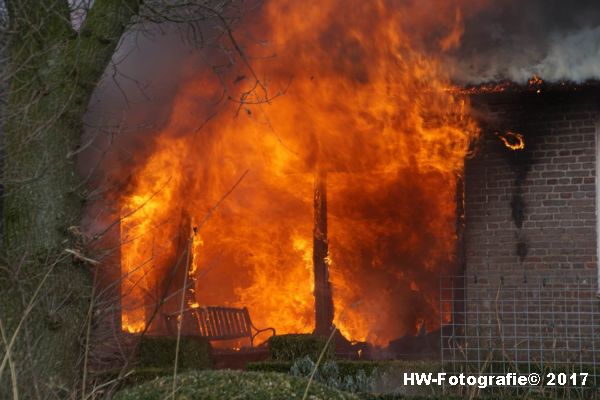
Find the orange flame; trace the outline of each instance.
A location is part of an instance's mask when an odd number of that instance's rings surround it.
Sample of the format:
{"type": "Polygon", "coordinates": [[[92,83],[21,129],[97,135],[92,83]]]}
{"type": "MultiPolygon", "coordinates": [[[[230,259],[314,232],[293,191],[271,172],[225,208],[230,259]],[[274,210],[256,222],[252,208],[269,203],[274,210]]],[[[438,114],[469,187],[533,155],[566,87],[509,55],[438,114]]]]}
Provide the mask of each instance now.
{"type": "MultiPolygon", "coordinates": [[[[177,264],[191,222],[204,221],[194,239],[188,273],[194,277],[194,300],[198,305],[247,306],[256,327],[274,326],[278,333],[310,332],[314,329],[312,251],[313,178],[318,168],[328,172],[329,264],[335,311],[335,324],[348,339],[383,344],[423,326],[434,330],[440,323],[437,273],[454,271],[456,175],[461,172],[470,141],[478,135],[478,127],[470,116],[468,100],[453,88],[437,58],[420,51],[402,28],[410,19],[409,10],[391,9],[386,1],[328,1],[313,7],[290,0],[268,1],[260,23],[244,28],[255,36],[269,35],[260,47],[248,40],[243,49],[256,52],[251,73],[235,71],[218,81],[210,72],[196,70],[184,80],[172,105],[169,123],[153,133],[151,151],[137,153],[131,182],[120,198],[121,206],[123,329],[134,332],[143,329],[167,284],[170,272],[177,264]],[[207,106],[222,97],[222,82],[234,82],[224,89],[241,94],[230,98],[206,125],[207,106]],[[248,175],[223,199],[246,169],[248,175]],[[260,77],[265,83],[257,85],[250,76],[260,77]],[[265,93],[280,95],[265,101],[265,93]]],[[[439,42],[444,49],[455,46],[461,34],[461,12],[449,8],[447,22],[450,32],[439,42]]]]}
{"type": "Polygon", "coordinates": [[[517,151],[525,149],[525,140],[522,134],[510,131],[503,133],[496,133],[496,134],[506,147],[514,151],[517,151]]]}
{"type": "Polygon", "coordinates": [[[541,78],[534,74],[528,81],[528,84],[531,89],[535,90],[537,94],[541,94],[541,87],[544,82],[541,78]]]}

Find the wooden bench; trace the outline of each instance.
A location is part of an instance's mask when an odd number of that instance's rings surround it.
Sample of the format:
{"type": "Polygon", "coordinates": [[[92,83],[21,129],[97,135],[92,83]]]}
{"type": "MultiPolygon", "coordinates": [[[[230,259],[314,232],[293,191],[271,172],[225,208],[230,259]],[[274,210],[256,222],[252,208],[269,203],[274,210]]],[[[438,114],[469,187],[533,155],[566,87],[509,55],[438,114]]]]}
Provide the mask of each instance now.
{"type": "MultiPolygon", "coordinates": [[[[182,314],[183,324],[181,328],[181,333],[185,335],[195,335],[207,338],[209,340],[228,340],[244,338],[248,338],[252,347],[254,339],[257,335],[263,332],[271,331],[274,336],[276,333],[274,328],[258,329],[252,324],[249,313],[248,308],[237,308],[209,306],[209,307],[190,308],[184,309],[182,314]]],[[[169,314],[163,314],[169,335],[177,335],[178,329],[178,319],[181,312],[177,312],[169,314]]]]}

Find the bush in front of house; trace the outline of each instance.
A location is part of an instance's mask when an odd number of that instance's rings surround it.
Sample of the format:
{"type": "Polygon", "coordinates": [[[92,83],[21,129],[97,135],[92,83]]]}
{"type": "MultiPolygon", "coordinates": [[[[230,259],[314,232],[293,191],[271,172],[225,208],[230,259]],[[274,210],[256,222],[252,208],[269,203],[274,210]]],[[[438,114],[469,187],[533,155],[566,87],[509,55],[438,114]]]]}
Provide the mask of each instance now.
{"type": "MultiPolygon", "coordinates": [[[[269,373],[247,372],[228,370],[204,371],[191,371],[180,374],[177,378],[177,390],[174,400],[182,399],[189,400],[216,400],[229,399],[246,400],[281,399],[301,399],[309,380],[278,373],[269,373]]],[[[135,387],[122,390],[114,396],[114,400],[162,400],[168,398],[172,392],[172,377],[162,377],[135,387]]],[[[314,400],[336,399],[341,400],[359,400],[360,398],[353,394],[344,392],[313,382],[309,390],[308,398],[314,400]]]]}
{"type": "MultiPolygon", "coordinates": [[[[389,360],[374,361],[358,360],[327,360],[321,362],[315,373],[313,379],[318,382],[341,390],[358,394],[363,399],[381,399],[418,398],[418,396],[431,396],[435,394],[430,387],[419,386],[403,386],[402,381],[403,372],[415,372],[436,373],[442,370],[442,363],[435,361],[411,361],[389,360]]],[[[249,363],[246,368],[247,370],[258,371],[281,372],[293,375],[309,377],[316,364],[309,358],[302,358],[294,362],[268,361],[249,363]]]]}
{"type": "Polygon", "coordinates": [[[313,374],[313,380],[315,381],[340,390],[355,393],[359,392],[362,393],[372,392],[375,387],[375,381],[374,379],[377,374],[377,369],[368,377],[364,370],[358,370],[355,374],[341,375],[336,361],[329,360],[322,363],[317,367],[314,361],[308,356],[295,361],[290,370],[290,375],[309,378],[313,374]]]}
{"type": "MultiPolygon", "coordinates": [[[[371,375],[375,369],[380,372],[396,373],[400,375],[404,372],[429,372],[436,373],[442,371],[442,363],[435,361],[413,361],[391,360],[349,360],[337,359],[336,363],[340,376],[356,375],[362,369],[367,375],[371,375]]],[[[289,361],[281,361],[267,360],[258,362],[251,362],[246,365],[246,371],[289,373],[295,362],[289,361]]]]}
{"type": "MultiPolygon", "coordinates": [[[[124,371],[119,368],[107,370],[96,374],[100,382],[115,382],[118,387],[131,387],[161,377],[173,375],[176,346],[176,338],[160,336],[142,336],[139,341],[137,351],[137,362],[130,366],[124,371]]],[[[180,340],[178,363],[178,371],[213,369],[214,363],[210,342],[201,337],[190,337],[182,336],[180,340]]]]}
{"type": "Polygon", "coordinates": [[[322,360],[329,360],[334,358],[335,354],[333,340],[327,346],[327,338],[310,334],[287,334],[283,335],[272,336],[268,341],[270,359],[278,361],[293,361],[307,356],[314,360],[317,360],[322,350],[327,347],[322,360]]]}
{"type": "Polygon", "coordinates": [[[263,372],[268,372],[289,373],[290,369],[294,362],[284,361],[275,361],[269,360],[267,361],[251,362],[247,363],[245,369],[246,371],[263,372]]]}
{"type": "Polygon", "coordinates": [[[135,367],[124,371],[120,368],[110,369],[96,373],[96,381],[100,384],[110,382],[114,382],[114,386],[121,388],[140,384],[158,377],[173,375],[173,367],[163,368],[151,367],[141,368],[135,367]]]}
{"type": "MultiPolygon", "coordinates": [[[[154,368],[168,369],[173,370],[176,349],[177,339],[173,337],[159,336],[145,336],[140,339],[138,350],[138,362],[137,364],[139,369],[154,368]]],[[[204,338],[191,336],[182,336],[180,340],[178,362],[178,370],[197,369],[213,369],[214,363],[212,356],[212,348],[210,342],[204,338]]]]}

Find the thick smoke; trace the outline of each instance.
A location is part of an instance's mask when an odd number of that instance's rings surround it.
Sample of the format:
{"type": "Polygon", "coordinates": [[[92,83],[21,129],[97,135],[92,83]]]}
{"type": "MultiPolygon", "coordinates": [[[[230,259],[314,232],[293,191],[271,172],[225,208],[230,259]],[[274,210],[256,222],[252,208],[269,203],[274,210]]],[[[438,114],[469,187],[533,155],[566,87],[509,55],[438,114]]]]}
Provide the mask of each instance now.
{"type": "Polygon", "coordinates": [[[477,83],[501,80],[508,80],[521,83],[536,75],[547,81],[571,81],[579,83],[589,80],[600,79],[600,3],[595,0],[566,1],[562,0],[500,0],[477,6],[463,6],[462,36],[460,45],[447,54],[447,61],[452,67],[452,76],[458,83],[477,83]]]}

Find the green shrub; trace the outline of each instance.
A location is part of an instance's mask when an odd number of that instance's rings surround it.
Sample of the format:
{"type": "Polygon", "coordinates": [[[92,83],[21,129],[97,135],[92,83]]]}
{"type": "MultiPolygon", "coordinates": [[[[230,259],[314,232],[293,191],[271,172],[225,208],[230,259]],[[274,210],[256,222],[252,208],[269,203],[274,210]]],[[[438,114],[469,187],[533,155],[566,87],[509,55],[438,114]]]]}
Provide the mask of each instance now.
{"type": "MultiPolygon", "coordinates": [[[[270,356],[272,360],[281,361],[293,361],[307,356],[314,360],[317,360],[321,352],[326,346],[327,338],[309,334],[289,334],[285,335],[272,336],[268,341],[270,356]]],[[[333,359],[335,354],[333,342],[330,342],[326,349],[323,360],[333,359]]]]}
{"type": "MultiPolygon", "coordinates": [[[[174,400],[211,400],[232,399],[241,400],[286,399],[301,399],[308,381],[302,378],[276,373],[268,373],[246,372],[227,370],[215,370],[213,371],[189,371],[178,376],[177,381],[178,388],[174,400]]],[[[170,397],[172,385],[172,377],[162,377],[135,387],[122,390],[115,396],[114,400],[162,400],[170,397]]],[[[355,400],[360,399],[355,395],[347,393],[312,382],[308,398],[312,400],[326,399],[355,400]]]]}
{"type": "Polygon", "coordinates": [[[344,375],[341,375],[338,365],[335,361],[329,360],[322,363],[317,368],[315,363],[308,356],[295,361],[290,370],[290,374],[294,376],[309,377],[314,371],[313,380],[319,382],[331,387],[344,391],[354,393],[362,392],[363,393],[372,392],[375,387],[375,379],[378,375],[378,371],[375,368],[368,377],[363,369],[358,370],[356,373],[344,375]]]}
{"type": "MultiPolygon", "coordinates": [[[[328,360],[322,362],[314,378],[318,382],[331,386],[337,389],[360,394],[361,398],[376,399],[398,399],[408,395],[411,399],[416,395],[433,395],[431,388],[418,386],[410,387],[402,387],[400,382],[404,372],[427,372],[436,373],[442,369],[441,363],[433,361],[401,361],[397,360],[367,361],[341,360],[332,361],[328,360]],[[370,398],[364,392],[371,392],[370,398]]],[[[295,362],[267,361],[247,364],[247,370],[260,371],[286,372],[297,376],[309,376],[314,366],[312,360],[300,359],[295,362]]]]}
{"type": "Polygon", "coordinates": [[[173,367],[161,368],[154,367],[142,368],[136,367],[131,369],[122,375],[121,376],[122,371],[118,368],[116,369],[106,370],[96,375],[96,382],[100,384],[108,382],[117,382],[119,387],[133,386],[156,378],[173,374],[173,367]]]}
{"type": "MultiPolygon", "coordinates": [[[[441,363],[437,362],[419,361],[365,361],[343,360],[335,360],[338,368],[340,376],[356,375],[361,369],[369,376],[376,370],[383,372],[387,371],[428,372],[436,373],[442,370],[441,363]]],[[[265,361],[248,363],[246,367],[247,371],[270,372],[275,372],[288,373],[294,363],[290,361],[271,361],[265,361]]]]}
{"type": "MultiPolygon", "coordinates": [[[[141,368],[173,368],[174,364],[176,347],[176,338],[171,337],[145,336],[140,341],[138,349],[138,366],[141,368]]],[[[185,336],[180,338],[180,343],[178,363],[178,369],[182,370],[191,369],[208,369],[213,368],[212,349],[209,341],[201,337],[185,336]]]]}
{"type": "Polygon", "coordinates": [[[264,372],[269,372],[288,373],[294,363],[286,361],[263,361],[261,362],[251,362],[247,363],[245,370],[247,371],[264,372]]]}

